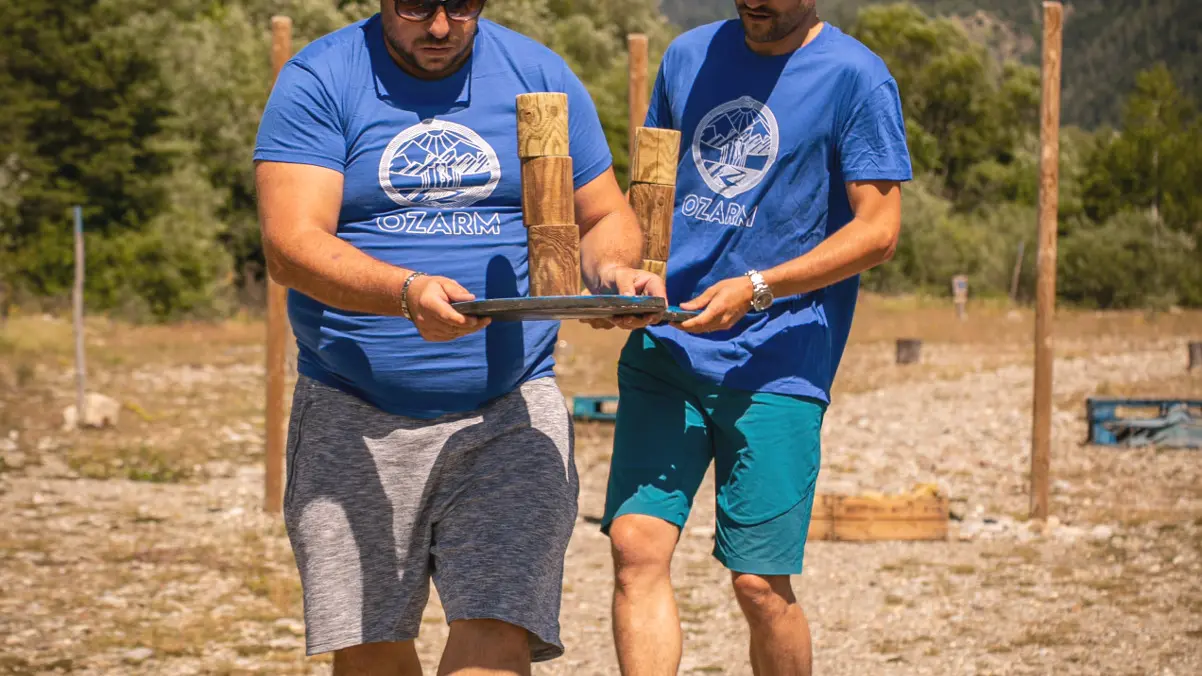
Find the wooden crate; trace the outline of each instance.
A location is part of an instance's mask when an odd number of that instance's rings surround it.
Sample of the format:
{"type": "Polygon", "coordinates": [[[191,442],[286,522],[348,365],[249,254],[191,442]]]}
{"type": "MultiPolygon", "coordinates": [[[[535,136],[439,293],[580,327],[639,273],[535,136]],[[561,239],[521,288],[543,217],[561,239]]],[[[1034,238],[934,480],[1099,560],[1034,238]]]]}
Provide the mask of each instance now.
{"type": "Polygon", "coordinates": [[[846,496],[820,494],[816,496],[808,538],[814,540],[859,542],[870,541],[925,541],[946,539],[948,534],[950,505],[946,497],[935,495],[911,495],[876,497],[846,496]]]}

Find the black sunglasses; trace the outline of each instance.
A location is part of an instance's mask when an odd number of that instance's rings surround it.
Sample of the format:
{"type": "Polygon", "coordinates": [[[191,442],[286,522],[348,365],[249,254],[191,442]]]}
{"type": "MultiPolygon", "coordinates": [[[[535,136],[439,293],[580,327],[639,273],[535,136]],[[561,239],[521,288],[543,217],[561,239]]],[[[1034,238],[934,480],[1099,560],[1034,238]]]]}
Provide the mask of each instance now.
{"type": "Polygon", "coordinates": [[[421,22],[429,20],[435,16],[440,7],[445,9],[448,18],[455,21],[464,22],[477,18],[481,13],[487,0],[395,0],[395,10],[398,16],[407,20],[421,22]]]}

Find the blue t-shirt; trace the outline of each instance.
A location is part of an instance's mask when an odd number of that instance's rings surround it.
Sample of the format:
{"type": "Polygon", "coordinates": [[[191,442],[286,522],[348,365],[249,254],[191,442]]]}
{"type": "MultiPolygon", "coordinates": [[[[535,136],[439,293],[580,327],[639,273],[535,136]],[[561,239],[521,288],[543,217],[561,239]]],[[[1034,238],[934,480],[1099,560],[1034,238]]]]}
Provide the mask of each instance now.
{"type": "MultiPolygon", "coordinates": [[[[522,217],[520,160],[517,151],[516,96],[533,92],[564,92],[568,95],[570,144],[577,189],[605,172],[613,162],[596,110],[585,88],[560,57],[542,45],[487,20],[480,20],[472,57],[458,73],[434,82],[411,77],[393,62],[386,47],[379,14],[312,42],[285,65],[274,87],[260,125],[255,160],[312,164],[344,173],[344,188],[337,237],[390,264],[454,279],[480,299],[525,296],[529,292],[527,236],[522,217]]],[[[298,372],[359,397],[386,412],[427,419],[475,409],[529,380],[551,375],[558,322],[496,323],[483,331],[446,343],[425,342],[409,320],[343,311],[292,290],[287,307],[299,347],[298,372]]]]}
{"type": "MultiPolygon", "coordinates": [[[[678,37],[665,53],[652,96],[646,124],[683,132],[667,283],[670,302],[678,304],[696,297],[712,284],[756,269],[762,271],[805,254],[854,218],[844,182],[867,180],[907,181],[912,174],[897,86],[884,63],[863,45],[828,23],[809,45],[784,56],[760,57],[746,45],[741,24],[736,20],[702,26],[678,37]]],[[[693,335],[667,325],[649,329],[684,366],[710,381],[737,389],[805,396],[828,402],[830,387],[847,340],[858,293],[858,276],[810,293],[778,299],[766,312],[751,312],[730,330],[693,335]]]]}

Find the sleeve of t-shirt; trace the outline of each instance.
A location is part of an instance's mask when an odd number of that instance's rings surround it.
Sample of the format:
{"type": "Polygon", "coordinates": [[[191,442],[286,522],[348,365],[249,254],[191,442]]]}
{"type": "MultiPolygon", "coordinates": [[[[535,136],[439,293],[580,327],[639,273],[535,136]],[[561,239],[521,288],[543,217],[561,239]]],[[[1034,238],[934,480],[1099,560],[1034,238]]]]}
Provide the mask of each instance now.
{"type": "Polygon", "coordinates": [[[675,126],[668,96],[665,71],[667,60],[665,59],[658,71],[649,102],[645,123],[645,127],[665,129],[674,129],[675,126]]]}
{"type": "Polygon", "coordinates": [[[310,68],[295,60],[286,63],[273,87],[259,127],[254,156],[255,161],[271,161],[315,165],[342,172],[346,165],[346,144],[334,101],[325,85],[310,68]]]}
{"type": "Polygon", "coordinates": [[[889,79],[869,92],[857,105],[845,126],[839,145],[841,167],[845,181],[866,181],[870,180],[907,181],[912,180],[912,170],[899,94],[895,80],[889,79]]]}
{"type": "Polygon", "coordinates": [[[610,168],[613,158],[592,97],[579,79],[565,64],[564,89],[568,99],[570,153],[573,161],[574,187],[578,189],[589,183],[610,168]]]}

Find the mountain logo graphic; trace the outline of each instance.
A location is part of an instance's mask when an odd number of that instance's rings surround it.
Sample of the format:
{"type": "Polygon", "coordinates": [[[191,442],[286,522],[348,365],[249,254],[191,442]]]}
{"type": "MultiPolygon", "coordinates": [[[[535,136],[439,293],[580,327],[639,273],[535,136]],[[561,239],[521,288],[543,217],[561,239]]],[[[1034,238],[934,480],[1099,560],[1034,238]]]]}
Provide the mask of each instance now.
{"type": "Polygon", "coordinates": [[[779,152],[780,136],[778,123],[772,111],[765,104],[745,96],[717,107],[708,113],[700,122],[695,133],[692,150],[694,162],[701,176],[710,189],[722,197],[732,198],[756,187],[776,161],[779,152]]]}
{"type": "Polygon", "coordinates": [[[379,182],[388,197],[401,206],[434,209],[466,208],[488,198],[496,188],[501,178],[501,167],[496,151],[478,134],[466,126],[439,120],[426,120],[396,135],[384,152],[379,167],[379,182]]]}

